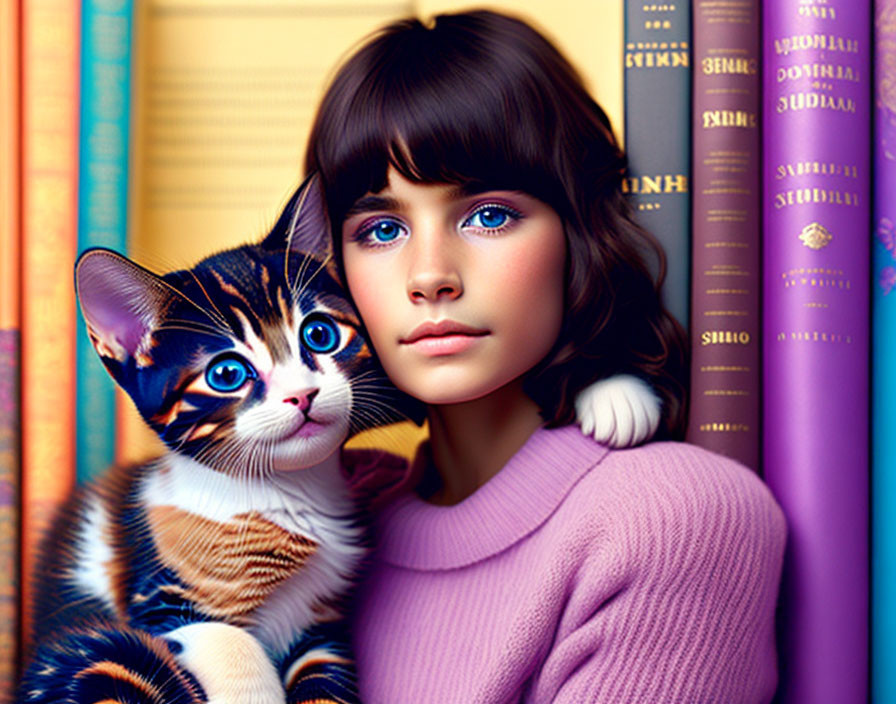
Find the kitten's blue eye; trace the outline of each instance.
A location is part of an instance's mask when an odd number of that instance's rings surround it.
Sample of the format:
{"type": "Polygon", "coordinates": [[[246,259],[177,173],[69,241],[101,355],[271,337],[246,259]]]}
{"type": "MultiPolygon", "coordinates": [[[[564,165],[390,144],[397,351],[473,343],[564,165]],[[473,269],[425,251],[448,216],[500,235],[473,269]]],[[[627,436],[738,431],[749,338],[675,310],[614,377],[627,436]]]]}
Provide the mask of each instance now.
{"type": "Polygon", "coordinates": [[[338,347],[340,340],[340,334],[337,326],[331,319],[321,316],[311,316],[303,323],[300,333],[302,343],[312,351],[318,353],[330,353],[338,347]]]}
{"type": "Polygon", "coordinates": [[[494,204],[478,208],[463,224],[464,227],[473,227],[488,230],[492,230],[499,229],[507,225],[509,221],[519,219],[520,215],[508,207],[494,204]]]}
{"type": "Polygon", "coordinates": [[[213,361],[206,370],[206,381],[213,390],[225,393],[236,391],[242,387],[248,379],[255,377],[254,369],[245,361],[233,355],[213,361]]]}

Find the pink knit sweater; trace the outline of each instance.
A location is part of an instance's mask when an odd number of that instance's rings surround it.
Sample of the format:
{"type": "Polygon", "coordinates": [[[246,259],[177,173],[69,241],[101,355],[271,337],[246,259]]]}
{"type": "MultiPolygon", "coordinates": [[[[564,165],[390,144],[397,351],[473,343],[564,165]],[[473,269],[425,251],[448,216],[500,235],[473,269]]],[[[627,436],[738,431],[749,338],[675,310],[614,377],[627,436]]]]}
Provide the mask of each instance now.
{"type": "Polygon", "coordinates": [[[494,478],[457,506],[437,507],[406,493],[384,508],[377,521],[378,547],[370,574],[361,588],[353,627],[363,702],[462,704],[517,702],[547,704],[713,702],[769,702],[777,684],[774,615],[786,535],[784,516],[765,486],[751,471],[728,459],[689,445],[661,442],[626,451],[611,451],[585,438],[575,426],[551,430],[538,430],[494,478]]]}

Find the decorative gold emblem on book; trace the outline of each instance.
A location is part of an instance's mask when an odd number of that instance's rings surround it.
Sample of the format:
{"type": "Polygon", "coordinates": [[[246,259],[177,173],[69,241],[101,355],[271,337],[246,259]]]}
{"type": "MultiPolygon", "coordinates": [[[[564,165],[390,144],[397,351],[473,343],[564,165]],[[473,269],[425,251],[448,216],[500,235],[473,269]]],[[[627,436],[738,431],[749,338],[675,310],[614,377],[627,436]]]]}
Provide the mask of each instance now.
{"type": "Polygon", "coordinates": [[[803,229],[799,237],[803,244],[812,249],[819,250],[828,245],[832,239],[832,235],[820,223],[812,223],[803,229]]]}

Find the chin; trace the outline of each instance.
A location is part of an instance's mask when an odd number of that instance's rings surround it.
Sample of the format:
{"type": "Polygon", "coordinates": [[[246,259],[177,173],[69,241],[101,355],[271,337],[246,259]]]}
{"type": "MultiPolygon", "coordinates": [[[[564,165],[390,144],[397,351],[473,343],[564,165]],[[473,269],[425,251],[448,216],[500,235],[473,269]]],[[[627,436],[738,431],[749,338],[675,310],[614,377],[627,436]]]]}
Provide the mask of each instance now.
{"type": "Polygon", "coordinates": [[[318,426],[315,433],[306,437],[301,436],[289,438],[277,444],[272,453],[273,466],[276,471],[295,471],[308,468],[321,463],[339,449],[348,436],[348,423],[332,423],[326,425],[318,426]]]}
{"type": "Polygon", "coordinates": [[[502,386],[501,384],[475,384],[463,385],[455,382],[451,383],[434,382],[430,384],[419,384],[412,387],[399,388],[407,394],[428,405],[451,405],[464,403],[477,400],[486,396],[502,386]]]}

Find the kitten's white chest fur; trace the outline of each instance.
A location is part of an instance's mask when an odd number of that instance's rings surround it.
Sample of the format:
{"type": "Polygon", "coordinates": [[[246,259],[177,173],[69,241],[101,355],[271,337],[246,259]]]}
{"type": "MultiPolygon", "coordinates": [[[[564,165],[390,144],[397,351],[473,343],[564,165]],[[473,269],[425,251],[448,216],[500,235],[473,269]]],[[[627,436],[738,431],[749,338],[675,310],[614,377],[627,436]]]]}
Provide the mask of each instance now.
{"type": "Polygon", "coordinates": [[[355,520],[355,511],[346,482],[340,471],[338,452],[314,467],[288,472],[278,472],[265,479],[238,479],[210,469],[187,458],[171,456],[148,476],[141,489],[141,500],[150,513],[154,508],[177,509],[224,525],[249,514],[258,515],[290,534],[314,544],[313,552],[297,571],[277,586],[252,613],[250,631],[272,652],[284,652],[305,627],[321,620],[321,610],[336,597],[346,592],[366,551],[361,545],[363,529],[355,520]]]}

